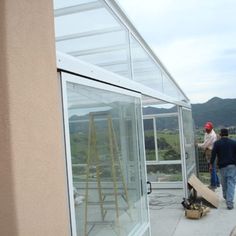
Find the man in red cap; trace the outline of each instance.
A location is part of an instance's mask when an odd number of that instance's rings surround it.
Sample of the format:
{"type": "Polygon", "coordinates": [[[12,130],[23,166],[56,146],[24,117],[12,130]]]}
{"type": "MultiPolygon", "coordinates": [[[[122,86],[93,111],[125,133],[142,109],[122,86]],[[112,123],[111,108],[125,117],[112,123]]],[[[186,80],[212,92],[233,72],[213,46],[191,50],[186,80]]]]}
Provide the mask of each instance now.
{"type": "MultiPolygon", "coordinates": [[[[208,122],[204,125],[205,133],[204,138],[204,142],[202,143],[198,143],[198,147],[202,148],[204,151],[205,157],[207,161],[209,167],[210,160],[211,158],[211,154],[213,147],[214,142],[217,140],[217,136],[213,128],[213,126],[212,122],[208,122]]],[[[219,180],[219,179],[216,172],[216,168],[215,164],[214,164],[211,169],[211,177],[209,189],[215,190],[220,185],[219,180]]]]}

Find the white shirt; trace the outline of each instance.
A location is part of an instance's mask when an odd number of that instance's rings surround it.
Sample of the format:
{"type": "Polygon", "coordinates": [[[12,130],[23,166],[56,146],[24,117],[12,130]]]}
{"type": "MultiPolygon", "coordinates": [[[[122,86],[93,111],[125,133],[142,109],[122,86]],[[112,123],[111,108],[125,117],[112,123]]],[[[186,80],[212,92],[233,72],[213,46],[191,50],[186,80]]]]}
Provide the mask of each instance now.
{"type": "Polygon", "coordinates": [[[206,132],[204,136],[204,141],[203,143],[199,143],[198,146],[199,147],[203,148],[204,149],[208,149],[212,150],[214,142],[217,140],[217,136],[214,130],[212,129],[210,133],[208,133],[206,132]]]}

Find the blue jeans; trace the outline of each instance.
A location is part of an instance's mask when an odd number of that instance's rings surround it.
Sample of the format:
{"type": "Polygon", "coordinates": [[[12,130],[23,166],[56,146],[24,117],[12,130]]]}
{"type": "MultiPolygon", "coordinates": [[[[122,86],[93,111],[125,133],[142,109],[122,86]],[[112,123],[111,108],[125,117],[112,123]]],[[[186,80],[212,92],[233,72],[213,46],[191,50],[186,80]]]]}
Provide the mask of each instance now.
{"type": "MultiPolygon", "coordinates": [[[[216,160],[212,166],[212,170],[210,174],[210,186],[214,188],[217,188],[220,184],[219,179],[217,175],[216,166],[216,160]]],[[[206,149],[204,154],[208,164],[208,170],[209,168],[209,164],[211,157],[211,153],[213,152],[209,149],[206,149]]]]}
{"type": "Polygon", "coordinates": [[[211,187],[213,187],[217,188],[220,184],[216,169],[216,166],[214,162],[214,166],[213,164],[212,169],[210,174],[211,176],[210,175],[211,179],[210,177],[210,183],[211,187]]]}
{"type": "Polygon", "coordinates": [[[222,189],[223,193],[223,197],[225,198],[227,206],[233,206],[234,202],[234,198],[236,181],[236,165],[229,165],[225,167],[220,169],[221,179],[222,189]]]}

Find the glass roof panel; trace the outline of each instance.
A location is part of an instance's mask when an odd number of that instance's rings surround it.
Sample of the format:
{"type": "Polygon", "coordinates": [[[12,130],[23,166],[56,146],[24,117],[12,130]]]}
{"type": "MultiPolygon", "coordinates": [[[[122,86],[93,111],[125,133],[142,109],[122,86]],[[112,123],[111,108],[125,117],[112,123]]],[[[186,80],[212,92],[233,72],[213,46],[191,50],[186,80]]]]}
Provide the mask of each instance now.
{"type": "Polygon", "coordinates": [[[185,101],[186,99],[176,86],[172,80],[164,73],[163,74],[163,91],[165,94],[175,98],[176,99],[181,101],[185,101]]]}
{"type": "Polygon", "coordinates": [[[56,37],[81,33],[107,29],[108,28],[117,27],[121,26],[119,24],[111,15],[105,8],[100,8],[98,9],[94,9],[71,14],[61,15],[55,18],[55,29],[56,37]]]}
{"type": "Polygon", "coordinates": [[[129,78],[131,77],[130,66],[128,59],[127,50],[125,49],[121,49],[117,50],[113,50],[104,52],[100,52],[79,56],[77,57],[80,59],[86,61],[99,66],[110,71],[118,74],[125,77],[129,78]]]}
{"type": "Polygon", "coordinates": [[[119,8],[116,2],[112,0],[107,1],[101,0],[54,0],[55,32],[57,50],[98,66],[127,78],[131,79],[159,92],[181,101],[189,101],[184,94],[168,73],[164,67],[160,64],[158,59],[141,37],[133,26],[119,8]]]}
{"type": "Polygon", "coordinates": [[[96,50],[101,49],[105,50],[119,47],[120,48],[124,48],[128,46],[125,44],[127,37],[125,31],[118,30],[120,31],[105,33],[83,36],[76,38],[65,40],[57,41],[57,46],[60,51],[68,53],[75,56],[80,55],[92,54],[93,52],[96,53],[96,50]]]}
{"type": "Polygon", "coordinates": [[[67,1],[63,5],[63,0],[55,0],[56,5],[55,14],[55,22],[56,42],[57,50],[68,54],[90,63],[104,68],[108,70],[128,78],[131,78],[130,54],[128,30],[117,18],[114,14],[107,9],[102,1],[83,1],[79,0],[67,1]],[[72,9],[76,7],[76,11],[72,9]]]}
{"type": "Polygon", "coordinates": [[[163,92],[163,81],[161,69],[159,67],[143,48],[139,43],[134,37],[131,37],[131,53],[132,57],[133,73],[133,78],[134,80],[154,89],[158,90],[159,92],[163,92]]]}

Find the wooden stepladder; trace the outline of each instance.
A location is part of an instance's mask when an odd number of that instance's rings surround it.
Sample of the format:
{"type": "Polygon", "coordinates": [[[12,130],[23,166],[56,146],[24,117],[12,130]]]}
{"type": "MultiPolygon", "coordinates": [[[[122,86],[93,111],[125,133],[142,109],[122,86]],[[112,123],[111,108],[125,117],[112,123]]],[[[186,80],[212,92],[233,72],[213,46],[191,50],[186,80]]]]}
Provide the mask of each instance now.
{"type": "Polygon", "coordinates": [[[127,185],[121,164],[121,157],[116,137],[111,114],[106,112],[89,113],[89,126],[88,149],[85,190],[85,219],[84,236],[87,236],[96,225],[100,225],[109,224],[115,226],[117,235],[120,235],[119,231],[120,219],[120,211],[124,209],[131,219],[131,216],[129,212],[130,207],[128,195],[127,185]],[[93,202],[93,205],[97,205],[100,210],[100,219],[95,221],[90,222],[89,215],[91,193],[95,191],[96,190],[98,197],[97,202],[93,202]],[[104,153],[101,153],[99,146],[99,139],[102,139],[104,143],[102,149],[106,151],[106,156],[104,158],[104,153]],[[101,122],[102,120],[103,137],[100,136],[102,135],[95,123],[101,122]],[[109,176],[104,177],[103,170],[109,176]],[[114,210],[112,211],[108,217],[108,210],[114,210]],[[113,222],[109,221],[112,217],[114,218],[113,222]],[[123,202],[121,207],[121,196],[123,202]],[[105,181],[105,177],[110,179],[105,181]],[[114,211],[114,216],[110,217],[114,211]],[[91,188],[92,182],[93,184],[93,188],[91,188]],[[126,206],[124,208],[124,202],[126,206]]]}

